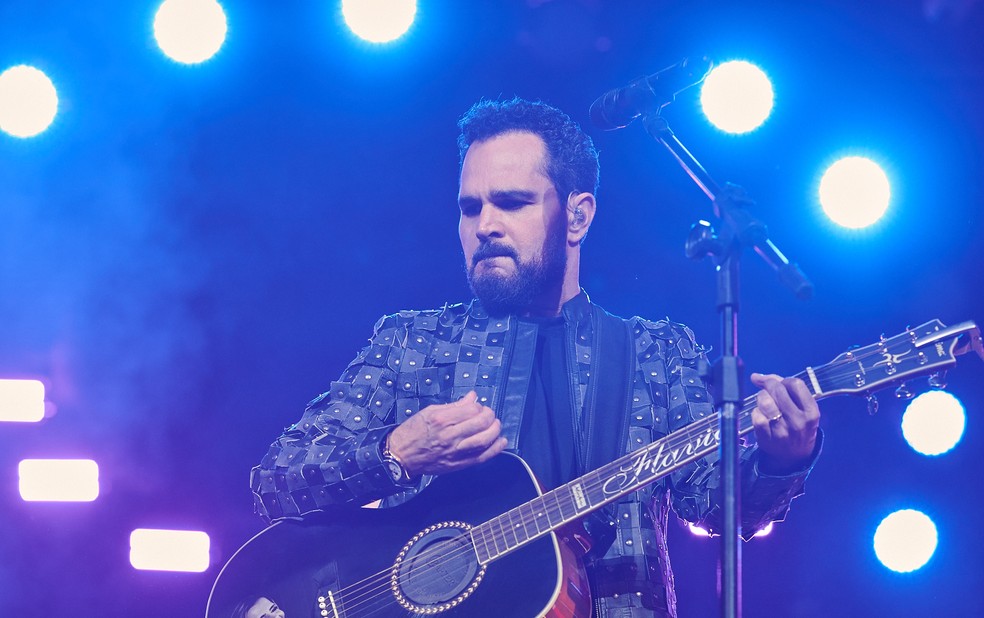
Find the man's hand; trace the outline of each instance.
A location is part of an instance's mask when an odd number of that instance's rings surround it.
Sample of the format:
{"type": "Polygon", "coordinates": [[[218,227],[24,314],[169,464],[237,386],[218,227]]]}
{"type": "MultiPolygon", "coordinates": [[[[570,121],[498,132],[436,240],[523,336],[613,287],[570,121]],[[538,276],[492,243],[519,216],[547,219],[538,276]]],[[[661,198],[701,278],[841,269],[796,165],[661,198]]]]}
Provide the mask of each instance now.
{"type": "Polygon", "coordinates": [[[820,415],[817,404],[804,382],[799,379],[753,373],[750,380],[762,390],[756,396],[756,407],[751,413],[760,452],[764,455],[760,463],[765,473],[784,474],[800,470],[807,465],[814,452],[820,415]]]}
{"type": "Polygon", "coordinates": [[[442,474],[483,462],[500,453],[507,445],[507,439],[500,436],[501,424],[491,409],[478,403],[476,393],[471,391],[462,398],[454,403],[428,406],[399,425],[389,436],[390,451],[399,459],[412,477],[424,474],[442,474]]]}

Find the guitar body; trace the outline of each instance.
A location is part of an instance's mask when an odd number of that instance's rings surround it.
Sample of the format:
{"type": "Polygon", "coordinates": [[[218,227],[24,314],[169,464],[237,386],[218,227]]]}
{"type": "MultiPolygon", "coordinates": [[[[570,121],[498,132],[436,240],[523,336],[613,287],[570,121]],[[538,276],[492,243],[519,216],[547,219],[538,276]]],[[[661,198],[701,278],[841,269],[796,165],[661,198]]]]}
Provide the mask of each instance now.
{"type": "Polygon", "coordinates": [[[479,466],[439,477],[420,494],[400,507],[378,509],[346,507],[307,514],[300,521],[284,520],[269,527],[250,540],[226,564],[213,587],[206,612],[206,618],[228,618],[234,605],[252,596],[264,596],[277,602],[288,618],[370,616],[377,618],[435,615],[451,617],[589,617],[591,612],[588,584],[574,550],[551,532],[481,567],[466,530],[541,495],[528,466],[520,458],[507,453],[479,466]],[[324,597],[327,613],[322,615],[318,597],[324,597]]]}

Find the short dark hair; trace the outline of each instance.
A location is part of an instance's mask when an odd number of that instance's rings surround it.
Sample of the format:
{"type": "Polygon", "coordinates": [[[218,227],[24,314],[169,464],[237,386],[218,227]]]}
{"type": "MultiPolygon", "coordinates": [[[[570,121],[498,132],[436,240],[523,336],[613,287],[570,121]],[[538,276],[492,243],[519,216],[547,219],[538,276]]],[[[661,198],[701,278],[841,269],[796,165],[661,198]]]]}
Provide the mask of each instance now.
{"type": "Polygon", "coordinates": [[[473,105],[459,120],[458,125],[461,132],[458,139],[459,155],[459,166],[463,165],[466,152],[473,143],[482,141],[510,132],[527,132],[539,136],[545,143],[548,156],[546,174],[552,181],[562,203],[572,191],[597,193],[599,178],[599,167],[598,154],[590,137],[564,112],[541,101],[530,101],[516,97],[506,101],[481,100],[473,105]]]}

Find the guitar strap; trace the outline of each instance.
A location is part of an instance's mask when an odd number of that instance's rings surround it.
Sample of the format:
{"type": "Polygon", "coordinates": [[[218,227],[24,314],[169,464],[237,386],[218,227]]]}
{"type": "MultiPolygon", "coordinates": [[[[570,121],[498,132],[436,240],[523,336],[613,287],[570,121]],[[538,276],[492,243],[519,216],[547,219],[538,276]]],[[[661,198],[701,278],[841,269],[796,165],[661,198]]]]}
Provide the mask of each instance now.
{"type": "MultiPolygon", "coordinates": [[[[592,315],[596,337],[595,350],[583,419],[584,430],[579,438],[586,441],[590,435],[590,444],[583,443],[581,452],[585,454],[585,469],[581,473],[597,469],[622,455],[628,436],[631,393],[634,369],[634,341],[629,323],[593,304],[592,315]]],[[[593,541],[591,555],[596,557],[604,554],[615,538],[614,506],[610,505],[585,517],[584,526],[593,541]]]]}

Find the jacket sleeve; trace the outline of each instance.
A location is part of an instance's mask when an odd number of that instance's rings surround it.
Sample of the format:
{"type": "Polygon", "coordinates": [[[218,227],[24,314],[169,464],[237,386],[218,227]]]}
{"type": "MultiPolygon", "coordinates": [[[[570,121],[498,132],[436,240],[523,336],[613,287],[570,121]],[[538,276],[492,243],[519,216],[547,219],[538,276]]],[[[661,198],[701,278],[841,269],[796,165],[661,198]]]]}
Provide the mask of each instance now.
{"type": "Polygon", "coordinates": [[[300,515],[306,512],[342,503],[361,505],[385,497],[416,492],[394,482],[384,466],[381,454],[381,443],[402,417],[396,412],[399,366],[405,355],[404,347],[410,319],[399,314],[379,319],[369,343],[348,366],[339,379],[331,384],[330,389],[309,403],[299,421],[287,429],[270,447],[258,466],[252,469],[250,479],[256,512],[267,521],[300,515]]]}
{"type": "MultiPolygon", "coordinates": [[[[773,521],[781,521],[788,511],[792,499],[802,494],[804,483],[819,455],[822,442],[822,432],[811,460],[803,469],[784,476],[771,476],[760,471],[758,447],[748,442],[750,435],[746,437],[740,451],[741,516],[742,534],[746,540],[773,521]]],[[[680,325],[670,324],[673,332],[665,347],[666,372],[668,391],[667,420],[670,431],[674,431],[698,419],[714,413],[712,399],[698,371],[698,362],[706,359],[703,348],[695,344],[692,331],[680,325]]],[[[718,453],[715,452],[673,473],[668,482],[673,509],[681,517],[715,534],[720,532],[722,511],[721,478],[718,453]]]]}

